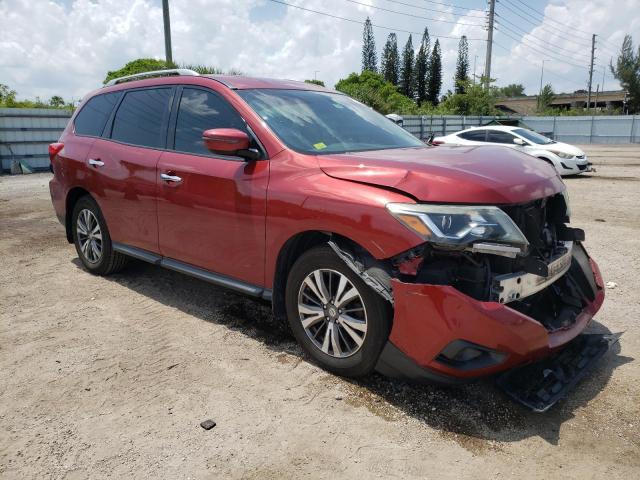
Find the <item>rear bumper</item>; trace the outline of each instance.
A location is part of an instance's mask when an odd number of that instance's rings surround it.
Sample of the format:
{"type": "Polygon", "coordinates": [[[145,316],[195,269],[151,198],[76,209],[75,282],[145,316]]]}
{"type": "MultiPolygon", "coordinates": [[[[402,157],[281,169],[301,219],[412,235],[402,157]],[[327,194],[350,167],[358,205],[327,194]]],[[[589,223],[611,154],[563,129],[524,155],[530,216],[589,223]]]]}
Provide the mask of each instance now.
{"type": "Polygon", "coordinates": [[[460,292],[451,286],[404,283],[396,279],[392,280],[395,305],[394,321],[388,344],[381,355],[377,367],[378,372],[394,377],[402,377],[417,381],[445,383],[457,383],[507,370],[548,356],[568,343],[584,330],[604,301],[603,282],[597,265],[592,259],[588,259],[590,271],[596,287],[594,300],[586,305],[571,326],[566,329],[550,332],[538,321],[500,303],[478,301],[460,292]],[[463,348],[455,345],[469,345],[486,353],[473,362],[469,362],[462,366],[443,361],[442,352],[447,348],[463,348]]]}

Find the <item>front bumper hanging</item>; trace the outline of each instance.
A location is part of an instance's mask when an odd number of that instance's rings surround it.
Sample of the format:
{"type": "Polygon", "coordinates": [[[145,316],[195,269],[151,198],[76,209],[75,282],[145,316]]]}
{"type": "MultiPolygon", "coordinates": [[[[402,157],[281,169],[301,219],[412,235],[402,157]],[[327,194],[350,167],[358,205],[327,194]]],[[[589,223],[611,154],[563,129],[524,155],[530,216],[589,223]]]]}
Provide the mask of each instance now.
{"type": "Polygon", "coordinates": [[[500,375],[497,380],[498,386],[511,398],[536,412],[544,412],[562,398],[593,368],[609,349],[613,345],[618,341],[620,334],[603,335],[599,334],[582,334],[577,337],[558,353],[553,356],[538,362],[508,371],[500,375]]]}

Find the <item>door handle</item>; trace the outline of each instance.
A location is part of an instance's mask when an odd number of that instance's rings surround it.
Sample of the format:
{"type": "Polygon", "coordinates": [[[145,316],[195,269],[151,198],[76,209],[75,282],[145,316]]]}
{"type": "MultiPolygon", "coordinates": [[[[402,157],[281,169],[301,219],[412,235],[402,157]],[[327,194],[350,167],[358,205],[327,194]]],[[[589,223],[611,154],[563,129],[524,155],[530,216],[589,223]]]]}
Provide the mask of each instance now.
{"type": "Polygon", "coordinates": [[[161,173],[160,176],[161,179],[166,182],[174,182],[178,183],[182,181],[182,178],[178,176],[161,173]]]}
{"type": "Polygon", "coordinates": [[[90,159],[92,158],[88,159],[88,164],[96,167],[100,167],[104,166],[104,162],[98,159],[90,159]]]}

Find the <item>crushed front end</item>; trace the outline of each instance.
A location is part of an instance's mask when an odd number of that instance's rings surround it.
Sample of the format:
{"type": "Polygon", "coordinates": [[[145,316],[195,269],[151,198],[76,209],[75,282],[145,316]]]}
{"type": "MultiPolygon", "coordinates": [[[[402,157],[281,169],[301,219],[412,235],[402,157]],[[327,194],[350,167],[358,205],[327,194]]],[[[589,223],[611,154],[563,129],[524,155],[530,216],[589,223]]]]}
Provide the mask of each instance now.
{"type": "Polygon", "coordinates": [[[548,357],[561,349],[582,332],[602,305],[604,298],[603,282],[597,265],[588,255],[582,244],[584,232],[568,227],[569,211],[566,194],[558,194],[524,204],[495,207],[472,207],[460,217],[455,207],[438,207],[420,204],[419,208],[396,208],[393,213],[406,225],[424,235],[425,243],[390,260],[390,286],[393,295],[394,319],[389,341],[382,353],[377,368],[383,374],[411,379],[453,383],[503,371],[548,357]]]}

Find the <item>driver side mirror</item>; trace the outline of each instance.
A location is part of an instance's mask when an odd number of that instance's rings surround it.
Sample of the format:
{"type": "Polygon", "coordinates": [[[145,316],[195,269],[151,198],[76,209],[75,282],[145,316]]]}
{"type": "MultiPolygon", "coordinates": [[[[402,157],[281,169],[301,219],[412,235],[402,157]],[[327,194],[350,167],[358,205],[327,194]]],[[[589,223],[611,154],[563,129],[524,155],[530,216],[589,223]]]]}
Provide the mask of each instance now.
{"type": "Polygon", "coordinates": [[[239,156],[248,160],[257,160],[260,155],[258,151],[253,149],[249,149],[250,143],[250,139],[247,133],[237,129],[227,128],[219,128],[217,129],[210,129],[203,132],[202,138],[207,149],[213,153],[223,155],[239,156]]]}
{"type": "Polygon", "coordinates": [[[522,146],[526,146],[527,144],[524,140],[518,137],[516,137],[513,139],[513,143],[522,146]]]}

